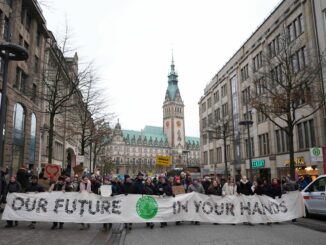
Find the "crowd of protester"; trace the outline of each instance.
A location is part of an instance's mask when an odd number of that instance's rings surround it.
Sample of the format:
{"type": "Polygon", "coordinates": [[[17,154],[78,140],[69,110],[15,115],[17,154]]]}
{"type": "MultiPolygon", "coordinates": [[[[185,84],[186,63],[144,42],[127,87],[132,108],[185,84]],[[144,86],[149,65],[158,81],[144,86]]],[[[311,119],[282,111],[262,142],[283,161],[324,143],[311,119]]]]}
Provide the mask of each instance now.
{"type": "MultiPolygon", "coordinates": [[[[6,181],[6,175],[8,175],[8,168],[1,169],[0,174],[0,204],[6,202],[6,196],[8,193],[21,192],[42,192],[47,191],[80,192],[85,191],[100,195],[100,189],[101,185],[111,185],[112,196],[123,194],[125,195],[134,194],[170,196],[176,196],[173,192],[173,186],[182,186],[185,193],[195,192],[210,195],[222,196],[231,195],[266,195],[273,198],[280,197],[285,193],[290,191],[301,190],[311,182],[310,178],[306,176],[301,178],[297,181],[293,181],[287,176],[281,179],[281,180],[274,178],[269,182],[256,176],[251,181],[245,176],[238,180],[231,176],[226,180],[224,177],[211,176],[207,176],[203,178],[193,178],[190,173],[181,172],[178,176],[170,176],[167,174],[157,175],[153,177],[146,176],[140,172],[133,178],[127,174],[122,177],[114,177],[110,176],[104,177],[86,174],[80,176],[76,175],[72,177],[63,174],[55,181],[48,180],[48,185],[45,186],[38,183],[39,178],[46,179],[41,171],[39,176],[31,174],[29,170],[23,165],[18,171],[16,175],[10,177],[8,183],[6,181]]],[[[53,222],[51,229],[63,229],[64,223],[60,222],[53,222]]],[[[18,225],[18,221],[7,221],[6,228],[14,227],[18,225]]],[[[89,229],[90,224],[81,224],[80,230],[89,229]]],[[[28,228],[35,229],[37,222],[31,222],[28,228]]],[[[153,229],[155,223],[146,223],[146,226],[153,229]]],[[[167,222],[163,222],[159,224],[162,229],[167,226],[167,222]]],[[[103,224],[103,230],[107,230],[111,224],[103,224]]],[[[131,230],[133,224],[125,224],[125,228],[131,230]]],[[[199,221],[193,221],[192,224],[199,225],[199,221]]],[[[182,221],[178,221],[175,225],[181,225],[182,221]]]]}

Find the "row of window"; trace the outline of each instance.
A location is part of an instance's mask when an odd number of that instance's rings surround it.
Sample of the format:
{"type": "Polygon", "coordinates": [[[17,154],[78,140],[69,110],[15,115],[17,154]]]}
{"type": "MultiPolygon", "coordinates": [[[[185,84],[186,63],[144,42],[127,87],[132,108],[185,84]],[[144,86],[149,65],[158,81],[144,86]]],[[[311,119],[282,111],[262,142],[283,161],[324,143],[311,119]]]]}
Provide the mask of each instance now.
{"type": "MultiPolygon", "coordinates": [[[[297,129],[298,150],[304,150],[308,148],[315,147],[316,143],[314,123],[313,119],[300,123],[296,125],[297,129]]],[[[285,130],[276,129],[275,132],[275,139],[276,153],[284,153],[288,152],[289,148],[289,143],[288,136],[285,130]]],[[[269,133],[266,133],[258,135],[258,150],[259,156],[265,156],[271,154],[270,143],[270,138],[269,133]]],[[[250,139],[251,152],[251,156],[254,157],[256,156],[254,140],[253,136],[250,139]]],[[[217,161],[218,163],[222,162],[222,152],[221,147],[216,149],[217,161]]],[[[244,152],[247,159],[249,156],[249,148],[248,139],[245,139],[244,146],[245,147],[244,152]]],[[[210,158],[216,161],[215,157],[211,158],[211,152],[214,150],[209,150],[210,158]]],[[[212,156],[214,156],[213,152],[212,156]]]]}

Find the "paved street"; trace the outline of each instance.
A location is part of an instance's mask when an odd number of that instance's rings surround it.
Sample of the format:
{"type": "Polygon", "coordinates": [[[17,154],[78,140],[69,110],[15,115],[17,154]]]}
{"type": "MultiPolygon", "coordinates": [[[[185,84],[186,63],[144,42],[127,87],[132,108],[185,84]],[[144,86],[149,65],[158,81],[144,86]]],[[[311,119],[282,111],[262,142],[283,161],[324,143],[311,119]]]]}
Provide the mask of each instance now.
{"type": "Polygon", "coordinates": [[[196,226],[188,224],[180,226],[170,225],[164,229],[156,227],[152,230],[144,228],[144,225],[137,225],[132,231],[127,233],[124,244],[129,245],[142,245],[146,244],[165,245],[175,244],[182,245],[210,245],[221,244],[226,245],[237,244],[241,245],[258,244],[280,244],[284,245],[291,244],[324,244],[326,239],[326,233],[312,230],[290,223],[283,223],[269,226],[265,225],[257,225],[253,226],[239,225],[234,226],[230,225],[217,225],[203,224],[199,226],[196,226]]]}
{"type": "Polygon", "coordinates": [[[172,223],[162,230],[157,223],[153,231],[145,227],[145,224],[138,224],[134,225],[133,230],[127,232],[119,230],[120,225],[115,225],[113,230],[106,232],[101,232],[101,225],[97,224],[91,226],[90,230],[80,231],[80,224],[65,224],[64,230],[50,230],[51,223],[38,223],[36,230],[31,230],[27,228],[28,222],[21,222],[19,226],[14,228],[8,229],[3,228],[6,222],[0,220],[0,245],[14,244],[21,245],[28,243],[31,244],[37,244],[56,245],[60,244],[79,245],[125,244],[128,245],[168,245],[172,244],[199,245],[221,244],[225,245],[238,244],[244,245],[248,244],[280,244],[284,245],[291,244],[324,244],[326,239],[326,223],[325,219],[299,219],[295,225],[290,222],[271,225],[272,226],[262,225],[249,226],[243,225],[219,225],[203,224],[196,226],[186,223],[180,226],[176,226],[172,223]]]}

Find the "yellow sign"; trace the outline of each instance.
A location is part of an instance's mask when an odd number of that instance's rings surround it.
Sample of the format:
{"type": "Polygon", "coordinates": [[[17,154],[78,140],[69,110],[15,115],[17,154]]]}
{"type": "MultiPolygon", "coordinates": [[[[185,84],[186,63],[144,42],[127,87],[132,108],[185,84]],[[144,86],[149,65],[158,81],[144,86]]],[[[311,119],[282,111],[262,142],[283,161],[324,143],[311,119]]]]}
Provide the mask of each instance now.
{"type": "MultiPolygon", "coordinates": [[[[295,166],[303,166],[305,165],[305,161],[303,156],[300,156],[294,159],[295,162],[295,166]]],[[[290,166],[290,160],[286,160],[285,162],[285,166],[288,166],[286,167],[290,166]]]]}
{"type": "Polygon", "coordinates": [[[157,155],[156,158],[156,165],[159,166],[167,167],[171,166],[171,156],[165,156],[157,155]]]}

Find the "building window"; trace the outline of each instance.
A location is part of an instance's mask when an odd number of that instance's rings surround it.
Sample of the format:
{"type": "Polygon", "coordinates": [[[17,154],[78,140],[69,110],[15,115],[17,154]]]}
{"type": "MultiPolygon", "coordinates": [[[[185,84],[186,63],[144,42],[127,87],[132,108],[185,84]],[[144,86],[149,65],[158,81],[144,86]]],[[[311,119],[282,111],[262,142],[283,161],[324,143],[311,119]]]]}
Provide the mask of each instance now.
{"type": "Polygon", "coordinates": [[[203,136],[203,145],[206,145],[207,143],[207,134],[203,134],[202,138],[203,136]]]}
{"type": "Polygon", "coordinates": [[[16,89],[23,93],[25,93],[26,86],[27,84],[27,80],[28,76],[23,72],[23,70],[18,67],[17,66],[16,73],[16,78],[15,85],[16,89]]]}
{"type": "Polygon", "coordinates": [[[222,161],[222,147],[218,147],[216,150],[217,154],[216,153],[217,157],[217,163],[221,163],[222,161]]]}
{"type": "Polygon", "coordinates": [[[247,114],[247,112],[243,114],[243,120],[248,120],[253,121],[251,110],[250,112],[249,110],[247,114]]]}
{"type": "Polygon", "coordinates": [[[209,150],[209,164],[214,164],[214,151],[213,150],[209,150]]]}
{"type": "Polygon", "coordinates": [[[313,120],[310,120],[297,124],[298,136],[299,145],[299,149],[305,149],[310,147],[314,147],[316,144],[315,139],[315,135],[314,124],[313,120]]]}
{"type": "Polygon", "coordinates": [[[265,94],[267,91],[267,83],[265,79],[263,78],[265,77],[263,77],[259,79],[254,82],[255,84],[256,95],[258,96],[262,94],[265,94]]]}
{"type": "Polygon", "coordinates": [[[307,62],[307,54],[306,47],[302,47],[294,53],[291,57],[291,63],[293,72],[295,73],[301,70],[306,66],[307,62]]]}
{"type": "Polygon", "coordinates": [[[249,73],[248,64],[246,64],[241,70],[241,81],[244,81],[248,79],[249,77],[249,73]]]}
{"type": "Polygon", "coordinates": [[[288,38],[289,36],[290,41],[292,41],[294,40],[301,35],[304,31],[304,22],[303,15],[299,15],[294,21],[287,26],[288,38]]]}
{"type": "Polygon", "coordinates": [[[242,93],[242,102],[244,105],[248,103],[250,99],[250,86],[249,86],[243,90],[242,93]]]}
{"type": "Polygon", "coordinates": [[[3,35],[4,39],[8,42],[10,41],[10,33],[9,28],[10,24],[9,21],[9,17],[5,16],[4,21],[4,27],[3,31],[4,29],[3,35]]]}
{"type": "Polygon", "coordinates": [[[277,35],[268,45],[268,49],[270,57],[273,57],[278,54],[281,48],[280,45],[280,35],[277,35]]]}
{"type": "Polygon", "coordinates": [[[13,121],[14,122],[13,127],[13,135],[12,156],[12,169],[14,173],[18,170],[19,167],[23,164],[24,154],[24,139],[25,119],[25,112],[23,107],[21,104],[17,103],[14,108],[13,121]]]}
{"type": "Polygon", "coordinates": [[[34,58],[34,73],[38,73],[39,69],[39,59],[36,55],[34,58]]]}
{"type": "Polygon", "coordinates": [[[206,110],[206,103],[205,101],[202,105],[202,112],[205,112],[206,110]]]}
{"type": "Polygon", "coordinates": [[[203,118],[202,119],[202,129],[206,129],[207,127],[207,118],[205,117],[203,118]]]}
{"type": "Polygon", "coordinates": [[[268,133],[266,133],[258,136],[259,140],[259,152],[261,156],[268,155],[270,153],[269,142],[269,137],[268,133]]]}
{"type": "Polygon", "coordinates": [[[276,147],[277,153],[281,153],[288,152],[288,136],[285,131],[286,130],[275,130],[276,142],[276,147]]]}
{"type": "Polygon", "coordinates": [[[211,112],[208,116],[208,126],[212,125],[213,123],[213,115],[211,112]]]}
{"type": "Polygon", "coordinates": [[[219,91],[217,90],[218,91],[214,92],[213,97],[214,99],[214,103],[217,103],[219,100],[219,91]]]}
{"type": "Polygon", "coordinates": [[[211,98],[208,98],[207,103],[207,108],[211,108],[212,104],[211,98]]]}
{"type": "Polygon", "coordinates": [[[260,51],[253,59],[253,71],[255,72],[259,70],[262,66],[262,51],[260,51]]]}
{"type": "MultiPolygon", "coordinates": [[[[255,153],[254,148],[254,141],[253,137],[250,138],[251,152],[251,157],[254,157],[255,153]]],[[[249,158],[249,148],[248,139],[245,139],[245,149],[246,157],[249,158]]]]}
{"type": "Polygon", "coordinates": [[[203,154],[204,162],[205,165],[209,164],[208,163],[208,154],[206,150],[203,154]]]}
{"type": "Polygon", "coordinates": [[[222,98],[226,96],[227,94],[227,84],[224,84],[221,88],[221,94],[222,98]]]}
{"type": "Polygon", "coordinates": [[[218,108],[214,111],[215,117],[215,122],[218,122],[220,119],[220,113],[221,115],[220,110],[220,108],[218,108]]]}
{"type": "Polygon", "coordinates": [[[37,94],[37,86],[38,85],[34,84],[32,86],[32,95],[31,100],[34,102],[36,102],[37,94]]]}
{"type": "Polygon", "coordinates": [[[260,123],[266,121],[267,119],[266,115],[259,111],[257,113],[257,119],[258,123],[260,123]]]}
{"type": "Polygon", "coordinates": [[[226,103],[222,105],[222,116],[224,117],[228,115],[228,103],[226,103]]]}
{"type": "Polygon", "coordinates": [[[31,23],[32,19],[30,15],[29,14],[28,12],[26,15],[26,26],[25,27],[28,32],[30,31],[31,23]]]}

